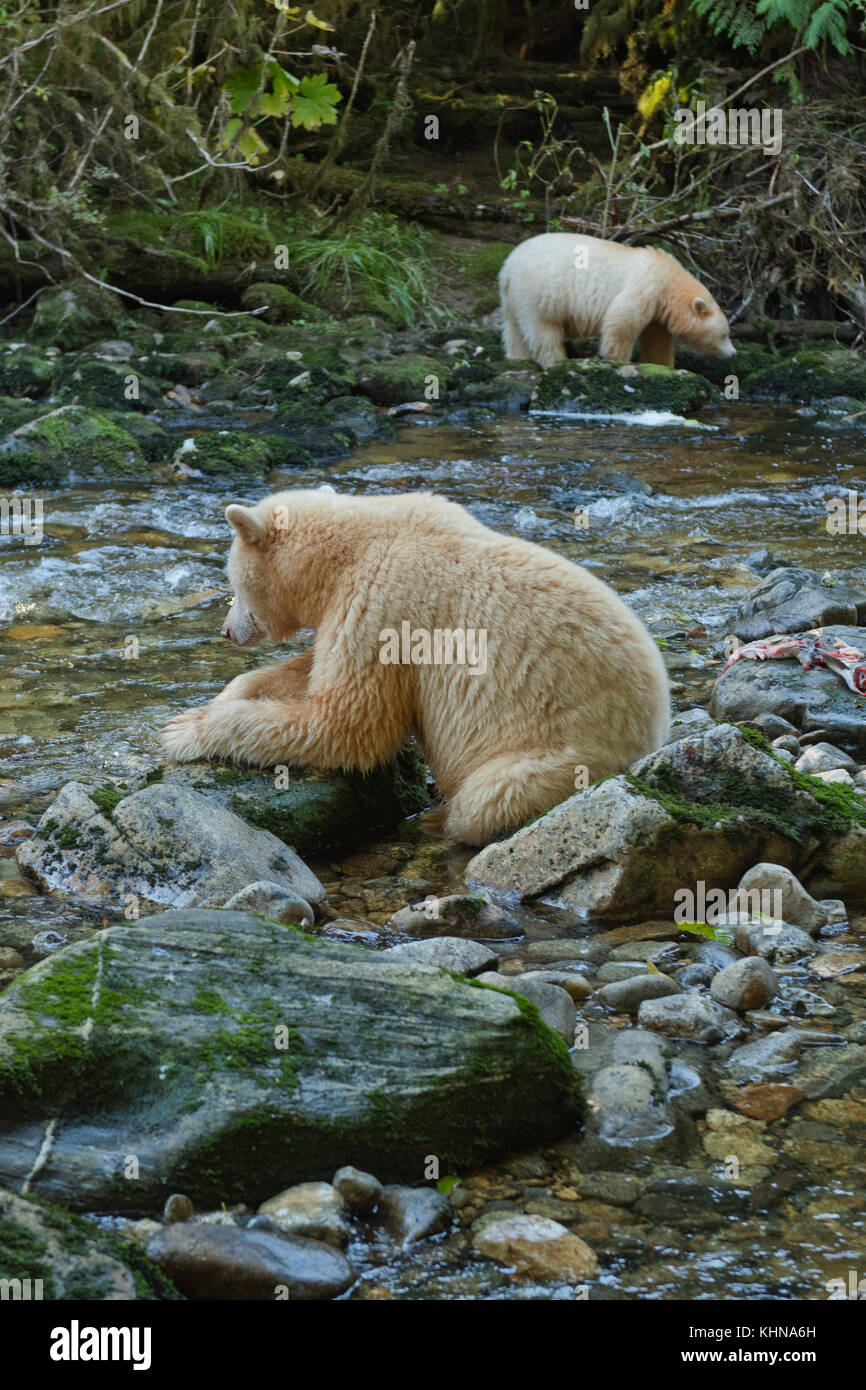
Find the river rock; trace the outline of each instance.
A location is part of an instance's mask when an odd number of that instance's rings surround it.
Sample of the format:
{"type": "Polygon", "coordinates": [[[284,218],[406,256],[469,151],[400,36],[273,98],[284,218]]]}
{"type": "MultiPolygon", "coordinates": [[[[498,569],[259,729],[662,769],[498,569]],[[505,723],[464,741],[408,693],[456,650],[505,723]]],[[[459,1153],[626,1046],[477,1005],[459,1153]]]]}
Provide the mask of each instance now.
{"type": "Polygon", "coordinates": [[[489,948],[473,940],[446,936],[435,937],[399,944],[388,949],[381,958],[388,960],[416,961],[449,969],[471,977],[486,971],[495,971],[499,957],[489,948]]]}
{"type": "Polygon", "coordinates": [[[591,1126],[606,1143],[617,1145],[656,1142],[670,1134],[673,1128],[665,1104],[665,1087],[647,1067],[637,1061],[616,1063],[601,1068],[594,1077],[590,1102],[591,1126]]]}
{"type": "Polygon", "coordinates": [[[618,1013],[636,1014],[641,1003],[648,999],[656,999],[680,993],[682,989],[677,982],[661,974],[644,974],[634,978],[606,984],[599,991],[598,996],[601,1002],[618,1013]]]}
{"type": "Polygon", "coordinates": [[[644,1001],[638,1009],[638,1020],[641,1027],[672,1037],[704,1043],[715,1043],[736,1033],[740,1026],[736,1014],[696,991],[689,991],[671,997],[644,1001]]]}
{"type": "Polygon", "coordinates": [[[331,1184],[324,1182],[306,1182],[288,1189],[262,1203],[258,1209],[283,1234],[317,1240],[344,1250],[348,1244],[351,1232],[348,1223],[349,1209],[342,1195],[331,1184]]]}
{"type": "Polygon", "coordinates": [[[13,982],[0,999],[0,1180],[17,1187],[29,1176],[33,1194],[76,1207],[117,1211],[160,1206],[172,1191],[185,1191],[198,1208],[236,1201],[257,1204],[290,1185],[334,1172],[347,1154],[388,1181],[417,1177],[431,1152],[457,1171],[504,1150],[541,1145],[572,1131],[580,1110],[578,1082],[570,1060],[512,998],[417,963],[383,961],[367,950],[319,940],[249,914],[185,909],[110,928],[54,953],[13,982]],[[136,1181],[123,1176],[130,1152],[139,1160],[136,1181]]]}
{"type": "Polygon", "coordinates": [[[366,773],[333,771],[320,773],[290,767],[276,778],[272,772],[206,762],[163,765],[148,774],[151,780],[158,776],[165,784],[194,790],[256,827],[271,832],[301,855],[340,849],[389,830],[429,805],[425,766],[417,751],[409,746],[392,761],[366,773]]]}
{"type": "Polygon", "coordinates": [[[393,930],[413,936],[426,937],[461,934],[471,938],[500,939],[521,935],[523,930],[514,915],[478,896],[456,894],[442,897],[431,896],[424,901],[401,909],[391,916],[389,925],[393,930]]]}
{"type": "Polygon", "coordinates": [[[782,567],[770,572],[762,582],[741,601],[732,628],[733,633],[744,642],[762,639],[778,633],[793,634],[835,624],[857,624],[866,621],[866,592],[839,582],[826,586],[817,572],[795,567],[782,567]]]}
{"type": "Polygon", "coordinates": [[[17,860],[47,891],[91,903],[123,909],[140,902],[180,908],[190,906],[219,907],[248,885],[265,880],[300,900],[308,911],[325,908],[326,894],[320,882],[302,860],[275,836],[248,826],[238,817],[191,790],[159,783],[145,787],[103,811],[81,783],[67,783],[39,822],[36,836],[18,847],[17,860]]]}
{"type": "Polygon", "coordinates": [[[147,1267],[135,1242],[107,1233],[92,1223],[62,1210],[41,1205],[0,1187],[0,1280],[20,1281],[20,1286],[11,1281],[3,1299],[42,1300],[126,1301],[180,1298],[176,1288],[154,1268],[147,1267]]]}
{"type": "Polygon", "coordinates": [[[589,1246],[556,1221],[538,1215],[516,1215],[492,1220],[483,1224],[473,1237],[473,1244],[482,1254],[516,1269],[517,1273],[526,1277],[572,1283],[582,1283],[593,1279],[598,1271],[597,1258],[589,1246]]]}
{"type": "Polygon", "coordinates": [[[866,827],[857,824],[844,834],[830,841],[823,852],[821,860],[807,880],[809,890],[823,898],[837,895],[863,901],[866,896],[866,827]]]}
{"type": "Polygon", "coordinates": [[[743,913],[744,920],[737,922],[734,928],[736,944],[739,950],[750,956],[758,956],[778,965],[790,963],[814,955],[817,948],[807,933],[786,923],[765,924],[750,922],[743,913]]]}
{"type": "Polygon", "coordinates": [[[501,893],[514,892],[526,899],[545,894],[545,900],[601,918],[670,913],[683,884],[699,881],[721,886],[733,885],[759,856],[767,861],[799,865],[827,828],[824,810],[810,794],[797,788],[788,772],[775,759],[749,743],[738,728],[720,724],[675,742],[633,765],[628,776],[613,777],[580,792],[507,839],[486,847],[468,863],[467,880],[501,893]],[[781,808],[768,816],[767,806],[781,808]]]}
{"type": "Polygon", "coordinates": [[[182,1224],[166,1227],[149,1242],[147,1255],[185,1295],[191,1299],[236,1301],[285,1299],[299,1301],[330,1299],[345,1291],[355,1279],[354,1270],[341,1252],[322,1242],[230,1227],[182,1224]]]}
{"type": "Polygon", "coordinates": [[[311,927],[315,919],[313,908],[299,895],[272,882],[261,880],[246,886],[227,900],[223,906],[228,910],[249,911],[283,923],[294,924],[304,927],[311,927]]]}
{"type": "Polygon", "coordinates": [[[796,770],[814,775],[831,770],[844,769],[852,773],[857,771],[858,766],[854,759],[830,743],[820,741],[809,746],[800,754],[795,763],[796,770]]]}
{"type": "Polygon", "coordinates": [[[739,1047],[733,1052],[727,1062],[728,1070],[736,1077],[744,1080],[779,1081],[786,1080],[794,1070],[802,1047],[802,1036],[798,1029],[786,1028],[739,1047]]]}
{"type": "Polygon", "coordinates": [[[167,1225],[189,1221],[194,1213],[194,1205],[185,1194],[175,1193],[169,1196],[164,1204],[162,1221],[167,1225]]]}
{"type": "Polygon", "coordinates": [[[480,983],[515,992],[535,1005],[543,1022],[560,1035],[570,1048],[574,1042],[576,1015],[574,1002],[565,989],[539,979],[534,971],[509,977],[495,972],[484,972],[478,978],[480,983]]]}
{"type": "Polygon", "coordinates": [[[712,981],[710,993],[715,1002],[738,1013],[761,1007],[774,997],[778,989],[777,977],[765,960],[758,956],[752,956],[736,962],[717,974],[712,981]]]}
{"type": "Polygon", "coordinates": [[[387,1186],[384,1190],[379,1206],[379,1213],[389,1233],[404,1247],[448,1228],[454,1218],[454,1212],[447,1197],[434,1188],[419,1188],[403,1186],[387,1186]]]}
{"type": "MultiPolygon", "coordinates": [[[[717,678],[710,702],[710,711],[716,718],[739,722],[753,721],[762,713],[775,714],[787,720],[802,733],[819,731],[834,744],[851,751],[862,760],[866,755],[866,705],[855,697],[837,675],[824,668],[805,670],[793,659],[753,660],[743,657],[717,678]]],[[[824,629],[828,639],[837,638],[866,653],[866,627],[834,625],[824,629]]]]}
{"type": "Polygon", "coordinates": [[[829,920],[827,910],[804,889],[794,874],[786,867],[774,864],[761,863],[755,865],[744,874],[738,886],[738,893],[767,892],[772,895],[779,893],[779,899],[771,896],[769,901],[779,906],[778,918],[813,935],[829,920]]]}
{"type": "Polygon", "coordinates": [[[377,1177],[346,1164],[335,1173],[333,1180],[333,1186],[353,1210],[363,1214],[375,1209],[381,1201],[384,1189],[377,1177]]]}

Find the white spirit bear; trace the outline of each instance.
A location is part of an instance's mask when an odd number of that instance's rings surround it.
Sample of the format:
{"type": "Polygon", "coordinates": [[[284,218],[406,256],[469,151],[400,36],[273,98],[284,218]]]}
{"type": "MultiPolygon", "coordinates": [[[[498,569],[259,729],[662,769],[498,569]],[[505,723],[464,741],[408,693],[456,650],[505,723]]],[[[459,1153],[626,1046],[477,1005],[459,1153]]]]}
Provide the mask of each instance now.
{"type": "Polygon", "coordinates": [[[265,498],[252,508],[230,505],[225,515],[235,531],[228,572],[236,596],[222,633],[242,646],[267,638],[279,644],[304,628],[316,629],[315,645],[303,654],[236,677],[210,704],[173,718],[162,734],[167,753],[177,759],[220,758],[266,767],[286,765],[367,770],[394,755],[411,733],[416,736],[435,775],[441,800],[437,823],[451,837],[476,846],[567,798],[579,784],[616,774],[663,743],[669,728],[669,690],[660,652],[642,624],[611,588],[583,568],[539,545],[501,535],[474,519],[464,508],[429,493],[363,497],[300,489],[265,498]]]}
{"type": "Polygon", "coordinates": [[[634,248],[588,236],[552,232],[530,238],[516,247],[507,257],[498,277],[504,318],[503,345],[506,358],[532,360],[547,368],[566,358],[566,338],[599,337],[601,357],[627,363],[638,340],[643,361],[674,367],[674,338],[680,338],[699,352],[722,357],[734,356],[727,320],[710,292],[666,252],[650,248],[634,248]]]}

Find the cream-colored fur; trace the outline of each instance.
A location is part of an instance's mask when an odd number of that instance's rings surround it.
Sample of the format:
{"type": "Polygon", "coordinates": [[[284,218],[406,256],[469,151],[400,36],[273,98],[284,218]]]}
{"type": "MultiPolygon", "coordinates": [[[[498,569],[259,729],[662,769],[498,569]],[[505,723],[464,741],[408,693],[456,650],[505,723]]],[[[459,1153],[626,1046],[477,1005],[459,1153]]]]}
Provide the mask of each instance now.
{"type": "Polygon", "coordinates": [[[236,678],[209,705],[174,718],[162,733],[166,751],[182,761],[211,756],[270,768],[278,764],[367,770],[394,754],[414,732],[435,774],[448,836],[478,845],[573,794],[577,767],[586,767],[590,781],[617,773],[664,741],[669,725],[669,688],[659,652],[643,625],[607,585],[583,569],[543,547],[491,531],[460,506],[429,493],[362,497],[296,490],[267,498],[252,508],[228,507],[227,515],[235,529],[228,573],[237,596],[223,632],[246,645],[263,634],[280,643],[304,627],[317,630],[313,651],[236,678]],[[487,670],[473,675],[466,665],[381,664],[381,634],[408,621],[413,629],[486,629],[487,670]]]}
{"type": "Polygon", "coordinates": [[[600,337],[600,356],[617,361],[629,362],[636,342],[640,340],[642,360],[673,367],[675,336],[699,351],[722,358],[735,354],[726,319],[710,292],[669,254],[652,248],[635,248],[579,234],[549,233],[530,238],[516,247],[505,260],[498,280],[504,317],[503,342],[506,357],[536,361],[546,368],[566,358],[565,340],[572,337],[600,337]]]}

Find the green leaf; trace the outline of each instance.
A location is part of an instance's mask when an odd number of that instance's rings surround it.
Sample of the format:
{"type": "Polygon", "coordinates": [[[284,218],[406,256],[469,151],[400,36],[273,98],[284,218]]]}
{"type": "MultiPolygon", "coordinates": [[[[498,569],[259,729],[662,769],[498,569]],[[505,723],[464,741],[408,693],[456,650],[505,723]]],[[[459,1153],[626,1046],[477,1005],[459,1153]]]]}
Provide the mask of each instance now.
{"type": "Polygon", "coordinates": [[[454,1188],[460,1183],[460,1179],[452,1175],[441,1177],[437,1184],[437,1189],[441,1195],[449,1195],[454,1188]]]}
{"type": "Polygon", "coordinates": [[[258,90],[261,74],[261,68],[237,68],[231,73],[223,85],[223,89],[230,98],[232,115],[242,116],[246,113],[258,90]]]}
{"type": "Polygon", "coordinates": [[[335,124],[337,119],[335,107],[342,97],[336,84],[329,83],[325,74],[317,74],[301,79],[293,103],[291,113],[291,122],[293,126],[311,130],[326,124],[335,124]]]}

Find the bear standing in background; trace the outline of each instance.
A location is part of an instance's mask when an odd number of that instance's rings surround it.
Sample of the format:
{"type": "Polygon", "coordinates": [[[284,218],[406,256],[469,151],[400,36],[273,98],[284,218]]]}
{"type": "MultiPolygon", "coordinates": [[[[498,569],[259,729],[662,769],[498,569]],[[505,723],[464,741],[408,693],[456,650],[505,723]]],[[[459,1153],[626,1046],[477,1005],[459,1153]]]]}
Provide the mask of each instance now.
{"type": "Polygon", "coordinates": [[[415,733],[435,775],[443,805],[438,819],[448,836],[477,846],[570,796],[578,769],[583,783],[618,773],[663,742],[669,730],[669,691],[663,663],[652,637],[611,589],[587,571],[541,546],[493,532],[458,505],[428,493],[365,497],[301,490],[265,498],[254,507],[229,506],[225,515],[235,530],[228,575],[236,594],[222,633],[241,645],[286,640],[305,627],[317,629],[312,651],[237,677],[208,705],[176,717],[163,730],[164,747],[175,759],[220,758],[266,767],[285,765],[367,770],[390,757],[415,733]]]}
{"type": "Polygon", "coordinates": [[[499,274],[500,297],[504,315],[503,346],[507,358],[533,360],[545,369],[566,358],[565,339],[600,336],[600,356],[627,363],[639,339],[642,361],[674,367],[674,337],[679,337],[696,350],[716,357],[734,356],[727,320],[710,292],[668,253],[650,248],[634,248],[588,236],[564,233],[549,233],[530,238],[510,252],[499,274]]]}

